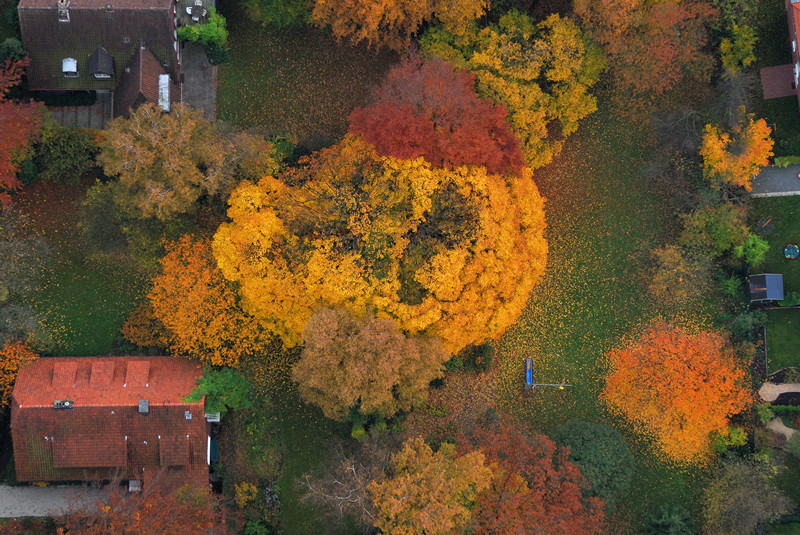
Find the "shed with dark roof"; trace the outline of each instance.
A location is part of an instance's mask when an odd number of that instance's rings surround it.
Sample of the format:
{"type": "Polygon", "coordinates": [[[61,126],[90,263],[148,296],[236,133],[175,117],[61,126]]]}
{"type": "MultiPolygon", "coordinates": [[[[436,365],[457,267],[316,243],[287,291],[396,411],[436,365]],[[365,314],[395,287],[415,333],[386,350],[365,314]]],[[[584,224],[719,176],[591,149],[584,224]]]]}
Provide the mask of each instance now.
{"type": "Polygon", "coordinates": [[[55,357],[39,359],[20,370],[12,395],[11,428],[17,479],[21,481],[107,480],[116,472],[124,479],[146,481],[161,469],[182,472],[188,482],[200,485],[208,484],[208,436],[203,401],[189,403],[182,401],[191,391],[202,372],[199,364],[183,359],[168,357],[55,357]],[[141,401],[146,401],[147,411],[140,411],[141,401]]]}
{"type": "Polygon", "coordinates": [[[749,276],[749,293],[751,302],[762,302],[779,301],[784,299],[783,278],[782,274],[758,274],[749,276]]]}

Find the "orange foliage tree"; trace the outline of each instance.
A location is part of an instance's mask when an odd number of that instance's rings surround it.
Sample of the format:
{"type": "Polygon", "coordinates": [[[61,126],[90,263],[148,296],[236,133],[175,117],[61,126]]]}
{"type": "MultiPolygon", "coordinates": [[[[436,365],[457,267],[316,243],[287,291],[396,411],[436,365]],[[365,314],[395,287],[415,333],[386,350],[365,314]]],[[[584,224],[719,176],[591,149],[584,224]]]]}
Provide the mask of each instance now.
{"type": "Polygon", "coordinates": [[[415,53],[392,68],[375,94],[374,101],[364,108],[357,109],[350,115],[350,132],[361,136],[375,147],[381,155],[404,159],[423,157],[436,166],[453,167],[466,164],[484,165],[491,173],[518,172],[524,165],[518,139],[505,121],[507,113],[505,107],[477,97],[473,90],[474,75],[458,70],[443,60],[434,59],[425,62],[415,53]]]}
{"type": "Polygon", "coordinates": [[[604,521],[603,502],[596,498],[584,496],[587,484],[578,467],[568,460],[570,450],[557,448],[555,442],[542,435],[529,435],[514,427],[501,425],[483,428],[478,434],[477,446],[485,455],[493,470],[492,484],[479,496],[473,519],[476,533],[487,535],[531,532],[531,526],[535,526],[537,533],[556,533],[568,535],[592,535],[603,533],[604,521]]]}
{"type": "Polygon", "coordinates": [[[332,34],[340,39],[345,38],[357,42],[366,42],[371,46],[382,46],[399,51],[408,49],[411,43],[411,38],[425,21],[429,21],[435,16],[450,30],[458,33],[483,14],[488,7],[487,0],[313,0],[312,19],[321,26],[330,26],[332,34]]]}
{"type": "Polygon", "coordinates": [[[137,309],[122,332],[134,342],[144,346],[158,344],[165,339],[161,326],[165,327],[168,333],[167,342],[174,352],[194,356],[214,365],[236,366],[241,355],[255,352],[268,341],[257,321],[243,312],[239,306],[236,292],[216,267],[207,241],[196,241],[185,234],[180,240],[166,245],[167,255],[161,260],[162,272],[153,279],[153,288],[147,297],[154,318],[137,317],[147,310],[137,309]]]}
{"type": "Polygon", "coordinates": [[[586,30],[596,42],[601,44],[609,58],[609,62],[621,87],[630,92],[658,94],[670,90],[688,74],[704,74],[710,72],[712,58],[704,50],[708,37],[707,26],[716,19],[717,14],[707,2],[691,0],[666,0],[655,2],[643,0],[575,0],[574,9],[586,30]]]}
{"type": "Polygon", "coordinates": [[[437,339],[404,336],[392,320],[376,318],[370,315],[358,319],[345,310],[321,309],[312,316],[303,335],[304,347],[300,359],[293,367],[292,378],[299,383],[300,393],[304,400],[317,404],[329,418],[342,420],[347,416],[349,408],[357,406],[363,415],[376,414],[385,418],[393,417],[398,410],[408,410],[423,401],[430,381],[444,374],[443,363],[450,358],[437,339]]]}
{"type": "Polygon", "coordinates": [[[697,462],[705,459],[709,451],[711,433],[727,433],[730,417],[746,408],[750,400],[745,371],[736,349],[720,334],[713,331],[705,331],[695,334],[661,321],[652,325],[640,336],[623,347],[613,350],[607,355],[610,367],[602,397],[611,409],[627,417],[641,432],[654,436],[662,450],[669,458],[679,462],[697,462]]]}
{"type": "Polygon", "coordinates": [[[741,187],[750,192],[752,188],[752,178],[759,173],[761,168],[768,165],[774,142],[771,136],[771,130],[764,119],[755,120],[750,116],[731,133],[721,132],[717,126],[707,125],[701,141],[700,154],[703,159],[704,176],[717,185],[724,184],[741,187]]]}
{"type": "Polygon", "coordinates": [[[232,222],[221,225],[213,240],[214,255],[224,276],[239,286],[245,310],[258,318],[290,346],[297,344],[313,310],[322,306],[343,307],[360,316],[369,311],[394,319],[404,333],[439,336],[449,352],[501,335],[519,316],[532,289],[543,274],[546,257],[543,201],[529,175],[506,177],[486,173],[484,168],[473,166],[449,170],[433,168],[421,158],[407,162],[377,155],[373,148],[357,138],[347,137],[342,143],[319,152],[303,166],[283,173],[280,180],[268,177],[255,184],[245,182],[232,193],[228,214],[232,222]]]}
{"type": "Polygon", "coordinates": [[[126,493],[117,485],[108,485],[92,505],[92,509],[73,507],[55,523],[65,535],[106,535],[112,533],[118,535],[160,535],[165,533],[184,535],[201,533],[209,535],[223,535],[228,533],[221,510],[221,505],[211,494],[209,489],[187,485],[176,487],[166,475],[158,474],[154,482],[144,487],[140,493],[126,493]]]}
{"type": "Polygon", "coordinates": [[[420,437],[405,441],[401,451],[392,457],[390,475],[369,485],[376,511],[375,525],[384,533],[395,535],[414,535],[456,533],[469,522],[477,495],[488,486],[491,478],[491,469],[484,464],[484,455],[479,452],[471,452],[457,457],[453,444],[443,443],[435,453],[420,437]]]}
{"type": "Polygon", "coordinates": [[[22,367],[38,358],[38,354],[34,352],[23,341],[7,341],[0,349],[0,409],[8,406],[16,377],[19,371],[22,367]]]}
{"type": "Polygon", "coordinates": [[[10,89],[20,81],[25,67],[29,64],[29,59],[18,61],[9,60],[0,69],[0,205],[7,207],[11,200],[8,192],[19,190],[23,185],[16,176],[19,169],[19,163],[29,151],[31,142],[38,132],[41,122],[44,106],[37,103],[12,101],[7,99],[7,95],[10,89]]]}

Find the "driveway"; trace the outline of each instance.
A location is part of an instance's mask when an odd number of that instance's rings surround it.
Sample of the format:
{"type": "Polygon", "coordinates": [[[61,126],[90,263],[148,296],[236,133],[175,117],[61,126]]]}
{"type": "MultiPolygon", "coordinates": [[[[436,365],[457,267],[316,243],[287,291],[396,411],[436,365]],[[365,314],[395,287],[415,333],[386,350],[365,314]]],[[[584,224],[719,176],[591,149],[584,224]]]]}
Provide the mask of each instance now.
{"type": "Polygon", "coordinates": [[[181,67],[184,79],[182,87],[182,102],[193,108],[203,110],[206,119],[212,121],[216,119],[217,67],[209,64],[205,50],[202,45],[186,41],[183,45],[182,63],[181,67]]]}
{"type": "Polygon", "coordinates": [[[797,177],[800,172],[800,165],[791,165],[784,168],[780,168],[772,166],[765,167],[761,171],[753,180],[752,197],[768,197],[800,195],[800,178],[797,177]]]}
{"type": "Polygon", "coordinates": [[[70,504],[75,508],[92,507],[97,496],[97,489],[75,486],[50,486],[46,487],[28,486],[12,486],[0,485],[0,518],[38,517],[53,516],[58,516],[68,509],[70,504]]]}

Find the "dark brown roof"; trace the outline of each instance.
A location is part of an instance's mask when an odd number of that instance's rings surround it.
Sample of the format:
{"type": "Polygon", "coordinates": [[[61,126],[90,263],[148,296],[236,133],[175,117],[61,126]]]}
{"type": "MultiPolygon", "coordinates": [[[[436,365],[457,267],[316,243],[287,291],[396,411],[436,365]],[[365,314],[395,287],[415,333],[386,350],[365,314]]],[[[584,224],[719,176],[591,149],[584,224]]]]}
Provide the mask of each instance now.
{"type": "Polygon", "coordinates": [[[198,363],[171,357],[64,357],[39,359],[20,371],[12,395],[11,427],[17,478],[21,481],[100,480],[109,478],[111,470],[118,469],[124,479],[144,479],[144,472],[155,472],[162,468],[180,469],[188,480],[201,485],[207,484],[208,472],[206,446],[207,435],[202,402],[185,404],[182,400],[191,390],[201,372],[198,363]],[[57,400],[73,401],[71,409],[56,409],[52,403],[57,400]],[[149,400],[149,413],[140,415],[138,402],[143,399],[149,400]]]}
{"type": "Polygon", "coordinates": [[[110,0],[111,9],[106,9],[107,0],[76,0],[69,3],[69,22],[59,22],[56,0],[21,0],[18,8],[22,41],[31,58],[31,64],[27,71],[30,89],[114,89],[124,67],[142,42],[150,49],[160,64],[165,61],[169,62],[168,72],[175,81],[178,77],[174,16],[171,2],[167,0],[127,0],[117,4],[110,0]],[[91,76],[89,60],[98,47],[102,47],[113,59],[114,79],[97,80],[91,76]],[[78,62],[78,78],[65,78],[62,72],[62,59],[70,57],[78,62]]]}
{"type": "Polygon", "coordinates": [[[107,74],[112,76],[114,75],[113,58],[102,46],[98,46],[89,58],[89,70],[90,74],[107,74]]]}
{"type": "MultiPolygon", "coordinates": [[[[166,73],[158,59],[145,47],[139,47],[124,71],[114,96],[114,117],[128,117],[130,110],[145,102],[159,103],[159,75],[166,73]]],[[[180,88],[175,84],[171,84],[170,90],[171,102],[180,101],[180,88]]]]}

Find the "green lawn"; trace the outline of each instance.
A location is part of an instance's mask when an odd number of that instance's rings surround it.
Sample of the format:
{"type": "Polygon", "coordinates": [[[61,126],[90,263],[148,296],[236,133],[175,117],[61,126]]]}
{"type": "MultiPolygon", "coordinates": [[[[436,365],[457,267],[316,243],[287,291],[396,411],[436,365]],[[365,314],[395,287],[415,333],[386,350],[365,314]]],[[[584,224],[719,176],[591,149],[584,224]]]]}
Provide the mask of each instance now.
{"type": "Polygon", "coordinates": [[[346,118],[353,109],[366,103],[370,87],[379,81],[391,62],[396,60],[395,55],[342,44],[312,29],[281,30],[264,28],[248,19],[236,1],[222,5],[222,11],[229,21],[232,61],[221,66],[219,71],[218,108],[219,117],[243,127],[257,126],[272,135],[290,135],[303,146],[314,149],[331,144],[345,133],[347,128],[346,118]]]}
{"type": "Polygon", "coordinates": [[[781,524],[773,527],[767,531],[768,535],[800,535],[800,524],[781,524]]]}
{"type": "Polygon", "coordinates": [[[770,373],[789,366],[800,366],[800,327],[800,309],[776,309],[768,311],[767,338],[768,362],[768,369],[770,373]]]}
{"type": "Polygon", "coordinates": [[[769,219],[773,229],[765,238],[770,246],[764,263],[756,267],[756,272],[769,273],[783,273],[785,292],[800,292],[800,260],[793,261],[785,258],[782,251],[784,246],[788,243],[800,244],[800,197],[775,197],[773,198],[757,198],[752,200],[752,207],[750,218],[752,225],[757,226],[760,221],[769,219]]]}
{"type": "MultiPolygon", "coordinates": [[[[546,207],[550,252],[547,275],[537,288],[520,320],[499,340],[501,404],[543,431],[568,420],[581,419],[605,422],[626,429],[608,415],[598,398],[606,369],[602,355],[628,333],[660,312],[647,291],[643,265],[653,247],[674,239],[675,223],[664,202],[638,173],[648,157],[644,132],[616,117],[600,101],[602,109],[584,123],[555,163],[536,173],[535,180],[548,200],[546,207]],[[541,390],[532,395],[523,391],[523,359],[533,357],[535,377],[541,382],[558,382],[564,379],[575,387],[565,390],[541,390]]],[[[677,502],[692,510],[702,483],[696,471],[683,471],[665,462],[647,445],[629,434],[638,464],[631,495],[637,498],[623,502],[623,514],[642,515],[658,503],[677,502]]]]}

